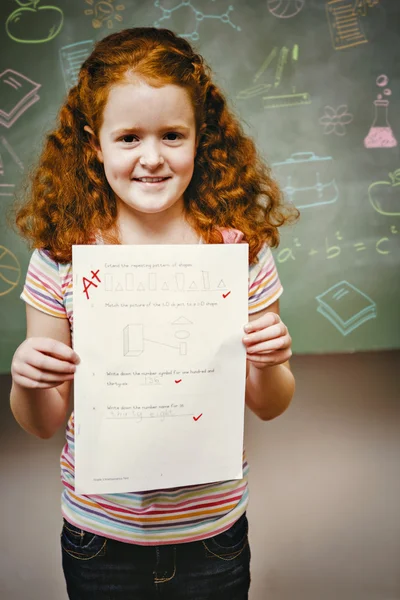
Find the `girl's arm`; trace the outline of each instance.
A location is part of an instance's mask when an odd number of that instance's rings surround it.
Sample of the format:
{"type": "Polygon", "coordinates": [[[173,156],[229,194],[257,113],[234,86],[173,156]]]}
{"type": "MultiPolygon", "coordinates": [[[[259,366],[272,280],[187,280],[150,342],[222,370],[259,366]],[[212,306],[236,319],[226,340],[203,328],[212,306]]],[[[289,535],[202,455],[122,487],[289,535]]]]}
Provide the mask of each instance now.
{"type": "Polygon", "coordinates": [[[17,349],[12,360],[11,371],[13,381],[10,397],[11,410],[16,420],[24,430],[43,439],[50,438],[64,422],[68,409],[72,382],[78,357],[71,347],[71,339],[68,319],[55,318],[26,304],[27,318],[27,338],[17,349]]]}
{"type": "Polygon", "coordinates": [[[253,315],[249,315],[249,323],[245,328],[246,334],[243,339],[247,352],[246,404],[253,412],[263,420],[270,420],[282,414],[289,405],[293,396],[295,387],[294,377],[290,369],[288,360],[291,355],[291,339],[287,329],[279,317],[279,300],[265,310],[253,315]]]}

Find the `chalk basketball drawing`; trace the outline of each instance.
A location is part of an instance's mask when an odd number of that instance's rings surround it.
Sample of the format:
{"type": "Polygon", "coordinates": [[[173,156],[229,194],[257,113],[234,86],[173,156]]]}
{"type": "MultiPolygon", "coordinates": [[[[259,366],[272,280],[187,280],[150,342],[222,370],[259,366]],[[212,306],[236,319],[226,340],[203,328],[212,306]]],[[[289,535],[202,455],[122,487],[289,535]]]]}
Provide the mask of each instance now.
{"type": "Polygon", "coordinates": [[[63,12],[60,8],[53,6],[38,6],[41,0],[26,0],[23,2],[20,0],[15,1],[21,6],[10,14],[6,22],[6,30],[9,37],[14,41],[21,43],[42,43],[50,41],[56,37],[61,31],[64,19],[63,12]]]}
{"type": "Polygon", "coordinates": [[[21,273],[21,267],[15,255],[9,250],[0,244],[0,297],[8,294],[14,290],[20,281],[21,273]]]}
{"type": "Polygon", "coordinates": [[[296,15],[301,11],[305,4],[305,0],[268,0],[267,5],[270,13],[279,18],[288,18],[292,17],[296,15]]]}

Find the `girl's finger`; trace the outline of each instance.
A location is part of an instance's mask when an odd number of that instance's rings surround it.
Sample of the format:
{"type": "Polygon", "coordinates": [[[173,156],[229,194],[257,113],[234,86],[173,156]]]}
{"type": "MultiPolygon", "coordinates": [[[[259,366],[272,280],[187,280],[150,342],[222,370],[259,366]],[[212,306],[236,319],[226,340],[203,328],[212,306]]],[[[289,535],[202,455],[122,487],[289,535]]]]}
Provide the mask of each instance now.
{"type": "Polygon", "coordinates": [[[286,336],[288,331],[286,327],[283,322],[279,322],[279,323],[260,330],[250,334],[248,334],[243,337],[243,341],[246,346],[251,345],[268,340],[274,339],[279,337],[286,336]]]}
{"type": "Polygon", "coordinates": [[[69,375],[61,380],[50,382],[41,381],[33,380],[29,378],[19,375],[13,377],[13,379],[16,383],[22,387],[32,389],[47,389],[58,386],[62,384],[66,381],[72,380],[74,376],[69,376],[69,375]]]}
{"type": "Polygon", "coordinates": [[[246,347],[247,353],[252,354],[269,353],[273,351],[278,351],[291,347],[291,339],[289,335],[286,335],[282,337],[278,337],[274,339],[246,347]]]}
{"type": "Polygon", "coordinates": [[[54,372],[62,374],[67,374],[74,373],[76,369],[75,364],[70,362],[66,360],[61,360],[40,352],[35,352],[26,358],[26,363],[37,369],[41,371],[54,372]]]}
{"type": "Polygon", "coordinates": [[[75,373],[65,373],[61,374],[57,372],[45,371],[37,369],[31,365],[25,364],[19,371],[19,375],[24,378],[31,381],[33,386],[36,383],[41,383],[48,384],[57,385],[65,381],[73,379],[75,373]]]}
{"type": "Polygon", "coordinates": [[[280,351],[272,352],[268,354],[263,354],[247,355],[247,360],[257,366],[273,366],[281,364],[287,361],[291,358],[292,354],[291,350],[286,349],[280,351]]]}
{"type": "Polygon", "coordinates": [[[270,327],[281,322],[280,316],[274,312],[270,312],[265,314],[261,317],[248,322],[244,327],[245,333],[251,333],[265,328],[270,327]]]}
{"type": "Polygon", "coordinates": [[[75,351],[69,346],[57,340],[54,340],[50,338],[31,338],[30,340],[33,348],[38,351],[62,360],[69,361],[75,363],[79,363],[79,358],[75,351]]]}

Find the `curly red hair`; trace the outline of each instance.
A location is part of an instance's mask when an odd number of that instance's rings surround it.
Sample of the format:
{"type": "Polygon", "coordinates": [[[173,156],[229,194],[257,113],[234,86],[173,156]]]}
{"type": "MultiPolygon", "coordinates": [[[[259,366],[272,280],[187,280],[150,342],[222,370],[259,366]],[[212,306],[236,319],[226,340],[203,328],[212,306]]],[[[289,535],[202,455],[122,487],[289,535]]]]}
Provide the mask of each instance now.
{"type": "Polygon", "coordinates": [[[71,260],[72,245],[92,243],[96,232],[109,233],[109,238],[118,243],[115,227],[117,214],[116,201],[97,156],[90,135],[84,128],[87,124],[97,137],[102,124],[102,117],[110,87],[127,80],[132,73],[155,87],[173,83],[188,90],[195,112],[196,129],[199,141],[192,180],[184,194],[185,211],[191,224],[207,243],[222,243],[219,227],[240,229],[249,245],[250,263],[254,262],[264,242],[275,248],[279,241],[278,227],[296,218],[298,212],[293,207],[284,205],[278,185],[271,177],[269,168],[261,159],[251,138],[244,133],[238,120],[228,108],[225,97],[211,79],[211,70],[186,40],[165,29],[147,27],[128,29],[109,35],[98,43],[81,68],[77,85],[71,89],[65,103],[60,110],[57,129],[49,133],[37,167],[33,174],[29,197],[17,211],[16,222],[21,233],[34,247],[47,249],[55,260],[66,263],[71,260]]]}

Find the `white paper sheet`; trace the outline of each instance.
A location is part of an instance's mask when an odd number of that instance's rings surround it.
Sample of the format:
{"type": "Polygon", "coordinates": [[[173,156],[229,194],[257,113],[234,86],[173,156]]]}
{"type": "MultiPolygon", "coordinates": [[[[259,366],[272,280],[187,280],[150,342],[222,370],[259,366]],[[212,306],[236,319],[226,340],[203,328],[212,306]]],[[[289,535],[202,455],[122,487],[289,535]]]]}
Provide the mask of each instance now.
{"type": "Polygon", "coordinates": [[[248,318],[248,244],[200,245],[143,246],[111,245],[73,246],[74,292],[74,347],[81,360],[76,372],[74,387],[75,417],[75,484],[77,493],[90,494],[131,492],[191,485],[242,478],[242,468],[246,353],[242,343],[243,327],[248,318]]]}

